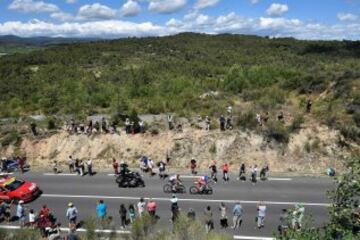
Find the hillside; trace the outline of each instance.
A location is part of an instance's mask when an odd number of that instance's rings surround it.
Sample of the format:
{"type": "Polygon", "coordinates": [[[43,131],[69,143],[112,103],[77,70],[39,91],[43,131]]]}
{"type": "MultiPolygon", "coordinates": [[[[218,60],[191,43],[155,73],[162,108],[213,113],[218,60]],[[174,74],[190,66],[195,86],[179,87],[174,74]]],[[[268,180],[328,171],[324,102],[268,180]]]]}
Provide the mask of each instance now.
{"type": "MultiPolygon", "coordinates": [[[[311,130],[314,126],[336,132],[335,140],[330,144],[337,144],[334,149],[345,154],[359,153],[360,131],[360,42],[346,41],[301,41],[293,39],[272,39],[253,36],[231,35],[227,34],[214,36],[201,34],[185,33],[166,37],[139,38],[58,45],[28,53],[0,57],[0,117],[17,119],[32,115],[43,114],[49,117],[41,124],[45,126],[56,117],[56,121],[59,126],[63,124],[64,116],[74,115],[77,121],[83,121],[87,116],[97,114],[108,114],[121,125],[125,115],[136,112],[140,114],[158,114],[172,112],[175,116],[190,120],[198,115],[211,117],[216,127],[219,116],[226,113],[226,106],[233,105],[233,124],[240,137],[244,132],[275,141],[284,147],[275,150],[279,153],[291,148],[291,140],[306,130],[312,139],[317,139],[317,133],[311,130]],[[265,126],[259,128],[255,114],[262,114],[269,112],[270,120],[265,126]],[[280,112],[284,113],[285,123],[276,122],[276,117],[280,112]],[[313,101],[311,111],[305,112],[307,100],[313,101]]],[[[3,123],[0,139],[3,146],[17,142],[18,147],[23,137],[19,128],[3,123]]],[[[322,143],[327,144],[324,139],[317,143],[318,148],[323,151],[322,143]]],[[[336,154],[327,153],[328,159],[335,158],[336,154]]],[[[310,146],[303,146],[308,141],[303,139],[301,150],[310,146]]],[[[305,162],[305,153],[298,158],[305,162]]],[[[165,148],[172,148],[172,140],[165,148]]]]}

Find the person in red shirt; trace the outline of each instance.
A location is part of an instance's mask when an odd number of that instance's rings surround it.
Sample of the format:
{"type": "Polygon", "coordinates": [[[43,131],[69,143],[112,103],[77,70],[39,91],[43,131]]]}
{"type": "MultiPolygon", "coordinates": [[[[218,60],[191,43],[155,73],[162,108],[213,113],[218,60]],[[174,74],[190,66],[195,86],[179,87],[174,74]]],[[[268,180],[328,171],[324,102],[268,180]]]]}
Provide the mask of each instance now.
{"type": "Polygon", "coordinates": [[[39,216],[46,217],[48,217],[50,212],[49,208],[47,208],[47,205],[43,205],[39,213],[39,216]]]}
{"type": "Polygon", "coordinates": [[[154,217],[156,213],[157,206],[155,202],[151,199],[150,199],[147,205],[147,209],[149,214],[150,214],[150,216],[154,217]]]}
{"type": "Polygon", "coordinates": [[[113,157],[112,161],[112,165],[114,170],[115,175],[118,175],[119,174],[119,170],[118,167],[119,167],[118,163],[114,157],[113,157]]]}
{"type": "Polygon", "coordinates": [[[224,181],[227,181],[225,182],[229,181],[229,177],[228,173],[229,171],[229,166],[226,162],[223,166],[223,177],[224,181]]]}

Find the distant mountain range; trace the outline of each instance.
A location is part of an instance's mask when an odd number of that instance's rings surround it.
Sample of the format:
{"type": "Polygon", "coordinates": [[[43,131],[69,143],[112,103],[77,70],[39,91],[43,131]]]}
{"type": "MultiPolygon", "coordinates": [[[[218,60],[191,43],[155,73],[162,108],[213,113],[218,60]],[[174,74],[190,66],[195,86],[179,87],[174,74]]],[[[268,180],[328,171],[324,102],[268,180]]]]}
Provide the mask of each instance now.
{"type": "Polygon", "coordinates": [[[55,38],[47,37],[32,37],[26,38],[13,35],[0,35],[0,45],[21,45],[42,46],[51,45],[62,44],[66,44],[78,42],[87,42],[96,41],[100,39],[90,38],[63,38],[59,37],[55,38]]]}

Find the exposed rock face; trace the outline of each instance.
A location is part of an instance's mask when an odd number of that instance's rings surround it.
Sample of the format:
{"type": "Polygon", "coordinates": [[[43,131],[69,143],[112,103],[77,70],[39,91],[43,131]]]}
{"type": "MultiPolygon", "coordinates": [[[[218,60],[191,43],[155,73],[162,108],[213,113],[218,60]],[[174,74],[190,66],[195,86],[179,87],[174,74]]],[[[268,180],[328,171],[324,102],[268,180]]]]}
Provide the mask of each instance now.
{"type": "MultiPolygon", "coordinates": [[[[232,169],[238,169],[240,164],[244,163],[248,166],[255,164],[260,165],[269,164],[271,170],[280,172],[295,171],[312,173],[323,172],[326,167],[331,166],[339,167],[342,159],[350,155],[350,151],[339,147],[337,143],[339,136],[337,131],[331,130],[324,126],[314,126],[307,128],[303,128],[299,133],[292,136],[287,146],[280,145],[275,142],[265,142],[263,136],[251,132],[235,131],[221,132],[217,130],[209,132],[186,127],[182,133],[177,133],[166,131],[154,136],[148,133],[144,135],[126,135],[122,131],[121,135],[95,135],[91,136],[81,135],[70,135],[65,132],[55,134],[48,138],[39,140],[29,138],[25,138],[18,149],[22,154],[26,155],[31,164],[42,167],[49,167],[52,160],[57,160],[64,163],[69,155],[84,159],[90,157],[98,167],[109,167],[113,157],[132,163],[136,166],[138,158],[144,154],[152,158],[155,162],[161,159],[165,159],[167,153],[171,158],[170,165],[174,167],[187,167],[191,157],[195,157],[201,167],[206,168],[213,159],[220,165],[225,162],[230,163],[232,169]]],[[[8,156],[13,155],[16,147],[10,146],[5,149],[1,149],[2,154],[8,156]]],[[[351,147],[358,151],[360,147],[356,145],[351,147]]]]}

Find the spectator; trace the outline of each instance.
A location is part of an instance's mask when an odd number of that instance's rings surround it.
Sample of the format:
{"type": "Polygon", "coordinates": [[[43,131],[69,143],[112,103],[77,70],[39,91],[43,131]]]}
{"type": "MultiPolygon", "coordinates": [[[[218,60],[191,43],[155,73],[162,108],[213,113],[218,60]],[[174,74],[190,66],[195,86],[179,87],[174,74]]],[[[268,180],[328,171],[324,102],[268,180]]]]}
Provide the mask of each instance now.
{"type": "Polygon", "coordinates": [[[92,165],[92,161],[90,158],[86,161],[87,169],[89,176],[93,176],[92,165]]]}
{"type": "Polygon", "coordinates": [[[256,115],[256,119],[260,127],[261,125],[262,127],[262,121],[261,116],[258,112],[256,115]]]}
{"type": "Polygon", "coordinates": [[[127,218],[127,210],[124,205],[125,204],[121,204],[120,206],[119,213],[121,221],[121,227],[123,230],[126,226],[127,218]]]}
{"type": "Polygon", "coordinates": [[[230,228],[235,229],[236,229],[240,227],[242,223],[243,209],[240,203],[241,202],[237,202],[234,207],[232,213],[233,211],[233,226],[230,228]]]}
{"type": "Polygon", "coordinates": [[[79,160],[78,164],[79,172],[80,176],[84,176],[84,172],[85,168],[83,160],[81,160],[83,159],[79,160]]]}
{"type": "Polygon", "coordinates": [[[226,127],[225,125],[226,129],[231,130],[233,129],[232,121],[232,117],[229,115],[228,117],[227,115],[226,122],[226,127]]]}
{"type": "Polygon", "coordinates": [[[156,216],[156,212],[157,206],[155,202],[151,199],[150,199],[147,205],[147,209],[149,214],[150,214],[150,216],[154,217],[156,216]]]}
{"type": "Polygon", "coordinates": [[[162,160],[158,163],[159,169],[159,175],[160,179],[165,179],[166,175],[165,176],[166,167],[166,163],[162,160]]]}
{"type": "Polygon", "coordinates": [[[94,128],[96,133],[100,133],[100,125],[98,121],[96,121],[94,125],[94,128]]]}
{"type": "Polygon", "coordinates": [[[25,207],[23,206],[24,202],[25,201],[21,200],[18,203],[16,213],[17,218],[19,221],[21,227],[25,226],[25,220],[26,216],[25,211],[25,207]]]}
{"type": "Polygon", "coordinates": [[[220,125],[220,129],[221,131],[225,131],[225,123],[226,121],[224,116],[222,115],[221,114],[219,121],[220,125]]]}
{"type": "Polygon", "coordinates": [[[31,126],[31,130],[34,136],[37,136],[38,135],[37,131],[36,127],[37,129],[37,127],[36,123],[32,122],[34,123],[31,123],[30,128],[31,126]]]}
{"type": "Polygon", "coordinates": [[[135,123],[132,121],[130,125],[130,130],[132,135],[136,134],[135,133],[135,123]]]}
{"type": "Polygon", "coordinates": [[[191,219],[191,220],[195,220],[196,216],[196,213],[195,212],[191,207],[187,213],[187,217],[191,219]]]}
{"type": "Polygon", "coordinates": [[[74,166],[75,162],[72,156],[70,155],[68,159],[68,162],[69,172],[72,173],[74,172],[74,166]]]}
{"type": "Polygon", "coordinates": [[[172,115],[168,115],[167,117],[169,130],[172,130],[174,126],[173,123],[173,116],[172,115]]]}
{"type": "Polygon", "coordinates": [[[143,134],[145,133],[145,126],[143,121],[141,120],[139,121],[140,133],[143,134]]]}
{"type": "Polygon", "coordinates": [[[171,217],[172,222],[175,222],[179,212],[178,201],[177,197],[175,196],[177,195],[173,195],[171,201],[171,205],[172,219],[171,217]]]}
{"type": "Polygon", "coordinates": [[[68,205],[68,208],[66,212],[66,216],[69,222],[69,227],[70,231],[72,231],[76,229],[77,221],[78,211],[74,204],[70,202],[68,205]]]}
{"type": "Polygon", "coordinates": [[[211,127],[211,120],[207,115],[205,119],[206,129],[208,131],[210,131],[211,127]]]}
{"type": "Polygon", "coordinates": [[[35,227],[35,217],[36,219],[35,214],[33,209],[30,209],[29,214],[28,218],[29,216],[29,225],[33,227],[34,225],[35,227]]]}
{"type": "Polygon", "coordinates": [[[6,223],[10,223],[11,215],[11,202],[10,202],[7,200],[4,201],[5,205],[4,207],[5,209],[4,215],[6,222],[6,223]]]}
{"type": "Polygon", "coordinates": [[[190,162],[191,173],[194,175],[198,174],[197,173],[196,170],[195,170],[197,166],[196,161],[194,157],[193,156],[190,162]]]}
{"type": "Polygon", "coordinates": [[[118,170],[119,166],[118,163],[114,157],[113,157],[112,161],[112,165],[114,170],[114,174],[117,175],[119,174],[119,168],[118,170]]]}
{"type": "Polygon", "coordinates": [[[254,165],[251,169],[251,182],[254,184],[258,183],[257,182],[257,165],[254,165]]]}
{"type": "Polygon", "coordinates": [[[76,173],[79,174],[80,174],[79,163],[79,159],[77,158],[75,159],[74,168],[76,173]]]}
{"type": "Polygon", "coordinates": [[[50,211],[48,207],[46,206],[48,205],[43,205],[39,213],[39,216],[46,217],[48,217],[50,213],[50,211]]]}
{"type": "Polygon", "coordinates": [[[22,157],[17,156],[17,162],[21,173],[23,174],[24,172],[24,168],[26,159],[25,157],[21,158],[22,157]]]}
{"type": "Polygon", "coordinates": [[[130,204],[128,210],[128,212],[130,223],[133,223],[134,222],[136,218],[136,214],[134,205],[132,204],[130,204]]]}
{"type": "Polygon", "coordinates": [[[286,209],[282,209],[282,214],[280,216],[280,224],[278,228],[279,234],[282,236],[286,237],[286,233],[289,227],[289,217],[288,210],[286,209]]]}
{"type": "Polygon", "coordinates": [[[308,99],[307,101],[306,108],[306,112],[309,113],[311,111],[312,103],[311,99],[308,99]]]}
{"type": "Polygon", "coordinates": [[[99,200],[99,201],[96,208],[97,216],[99,219],[102,225],[104,222],[104,220],[107,214],[107,207],[103,200],[99,200]]]}
{"type": "Polygon", "coordinates": [[[244,181],[246,181],[246,168],[244,163],[242,163],[240,167],[239,174],[239,180],[244,181]]]}
{"type": "Polygon", "coordinates": [[[229,170],[229,166],[226,162],[223,166],[223,180],[226,182],[230,181],[229,180],[229,176],[228,174],[229,170]]]}
{"type": "Polygon", "coordinates": [[[219,209],[220,213],[220,222],[221,228],[227,228],[228,226],[227,211],[227,207],[226,209],[225,203],[222,202],[220,205],[219,209]]]}
{"type": "Polygon", "coordinates": [[[126,118],[125,123],[125,130],[126,134],[129,134],[131,129],[129,128],[131,128],[130,124],[131,126],[130,121],[130,119],[128,118],[126,118]]]}
{"type": "Polygon", "coordinates": [[[213,213],[212,213],[210,205],[209,207],[208,205],[204,211],[205,226],[206,230],[207,233],[213,229],[214,229],[213,213]]]}
{"type": "Polygon", "coordinates": [[[258,229],[263,228],[264,226],[265,219],[266,213],[266,207],[261,201],[257,206],[258,215],[257,220],[257,225],[258,229]]]}
{"type": "Polygon", "coordinates": [[[154,175],[153,171],[153,167],[154,165],[153,160],[149,158],[147,164],[148,171],[150,176],[153,176],[154,175]]]}
{"type": "Polygon", "coordinates": [[[143,198],[140,198],[140,200],[137,205],[138,215],[141,216],[142,216],[142,215],[145,211],[145,206],[146,204],[143,198]]]}
{"type": "Polygon", "coordinates": [[[91,134],[93,130],[93,124],[92,120],[89,120],[87,131],[88,134],[91,134]]]}

